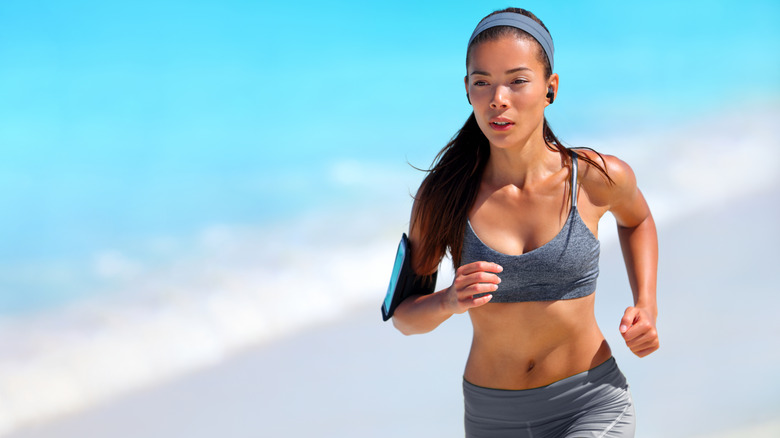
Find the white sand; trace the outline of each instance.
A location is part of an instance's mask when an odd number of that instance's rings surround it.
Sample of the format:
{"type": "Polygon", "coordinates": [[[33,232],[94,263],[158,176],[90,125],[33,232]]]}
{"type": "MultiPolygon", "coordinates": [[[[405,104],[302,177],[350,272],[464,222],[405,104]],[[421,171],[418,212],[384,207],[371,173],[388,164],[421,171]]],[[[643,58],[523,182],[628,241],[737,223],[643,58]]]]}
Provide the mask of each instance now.
{"type": "MultiPolygon", "coordinates": [[[[379,317],[379,295],[375,306],[356,310],[348,319],[249,350],[219,365],[113,400],[91,410],[26,428],[8,436],[15,438],[122,437],[445,437],[462,436],[461,375],[470,340],[470,328],[467,316],[454,317],[434,332],[423,336],[403,337],[379,317]]],[[[661,258],[659,283],[661,350],[646,359],[634,358],[620,341],[616,326],[631,297],[617,246],[604,245],[596,315],[632,388],[638,412],[638,437],[743,436],[780,436],[780,342],[776,339],[780,331],[780,288],[775,281],[780,259],[780,188],[776,187],[721,207],[713,208],[660,227],[661,258]]]]}

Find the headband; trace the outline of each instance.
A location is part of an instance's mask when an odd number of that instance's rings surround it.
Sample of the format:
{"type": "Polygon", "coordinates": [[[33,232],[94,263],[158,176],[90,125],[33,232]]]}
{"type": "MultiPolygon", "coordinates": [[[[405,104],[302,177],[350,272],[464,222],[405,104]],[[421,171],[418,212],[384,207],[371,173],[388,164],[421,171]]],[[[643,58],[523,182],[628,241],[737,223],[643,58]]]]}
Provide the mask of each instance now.
{"type": "Polygon", "coordinates": [[[480,22],[470,37],[468,47],[478,35],[487,29],[498,26],[510,26],[525,31],[538,41],[545,53],[550,64],[551,72],[553,68],[553,60],[554,48],[552,38],[550,34],[544,27],[534,20],[522,14],[511,12],[501,12],[487,17],[480,22]]]}

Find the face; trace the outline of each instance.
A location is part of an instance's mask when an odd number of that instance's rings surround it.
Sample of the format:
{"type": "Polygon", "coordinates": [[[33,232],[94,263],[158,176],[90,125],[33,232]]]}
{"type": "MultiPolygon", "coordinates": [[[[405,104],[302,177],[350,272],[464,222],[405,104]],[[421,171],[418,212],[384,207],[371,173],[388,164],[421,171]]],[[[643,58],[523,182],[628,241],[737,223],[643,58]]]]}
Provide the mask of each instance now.
{"type": "Polygon", "coordinates": [[[544,109],[549,103],[546,95],[550,85],[557,93],[558,75],[554,73],[549,79],[545,77],[544,66],[538,57],[541,49],[534,41],[513,36],[505,36],[496,40],[484,42],[472,48],[465,83],[478,125],[494,147],[509,148],[525,144],[537,135],[541,138],[544,109]]]}

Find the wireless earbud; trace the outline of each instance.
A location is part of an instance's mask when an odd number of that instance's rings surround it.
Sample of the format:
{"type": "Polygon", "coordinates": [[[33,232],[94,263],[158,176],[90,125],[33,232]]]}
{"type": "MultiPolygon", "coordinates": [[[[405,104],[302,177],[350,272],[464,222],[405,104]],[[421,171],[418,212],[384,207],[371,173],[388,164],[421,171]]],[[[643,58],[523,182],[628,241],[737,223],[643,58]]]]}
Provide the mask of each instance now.
{"type": "Polygon", "coordinates": [[[555,98],[554,91],[552,86],[550,86],[549,88],[548,86],[548,91],[546,95],[546,97],[549,101],[550,105],[551,104],[553,103],[555,98]]]}

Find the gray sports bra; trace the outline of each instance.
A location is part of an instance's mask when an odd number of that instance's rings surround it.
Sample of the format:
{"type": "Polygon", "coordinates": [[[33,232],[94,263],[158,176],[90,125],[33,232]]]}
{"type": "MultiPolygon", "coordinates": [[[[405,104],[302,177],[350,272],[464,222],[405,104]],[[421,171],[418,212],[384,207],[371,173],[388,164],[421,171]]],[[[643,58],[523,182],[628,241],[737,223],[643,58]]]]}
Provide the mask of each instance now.
{"type": "Polygon", "coordinates": [[[549,242],[540,247],[520,255],[507,255],[494,250],[483,243],[475,233],[469,220],[467,222],[463,244],[461,265],[479,261],[487,261],[496,263],[502,266],[503,270],[499,275],[501,281],[490,302],[499,303],[572,299],[587,296],[595,291],[599,269],[600,243],[584,223],[577,210],[577,156],[572,152],[571,210],[562,230],[549,242]]]}

